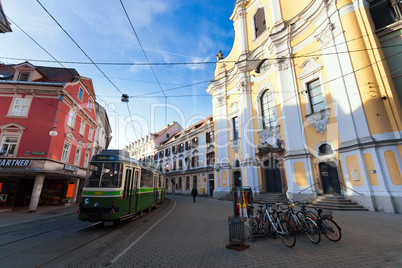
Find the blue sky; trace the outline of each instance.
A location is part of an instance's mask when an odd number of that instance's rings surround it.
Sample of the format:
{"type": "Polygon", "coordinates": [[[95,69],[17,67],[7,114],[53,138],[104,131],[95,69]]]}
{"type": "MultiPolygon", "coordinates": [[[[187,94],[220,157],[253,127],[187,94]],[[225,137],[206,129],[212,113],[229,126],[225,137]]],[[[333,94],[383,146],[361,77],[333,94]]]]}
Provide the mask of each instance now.
{"type": "Polygon", "coordinates": [[[17,27],[19,27],[66,67],[76,69],[81,75],[92,79],[97,97],[97,101],[106,108],[112,125],[113,137],[111,148],[120,148],[148,133],[161,130],[166,123],[177,121],[185,128],[212,114],[212,99],[205,91],[209,83],[214,77],[215,64],[182,64],[198,62],[215,62],[217,52],[221,49],[225,57],[231,50],[234,38],[233,23],[228,19],[232,13],[235,0],[122,0],[137,35],[142,45],[141,48],[119,0],[84,0],[55,1],[47,0],[2,0],[3,8],[10,20],[13,32],[0,35],[0,61],[7,64],[18,63],[29,59],[33,65],[62,67],[58,63],[17,27]],[[79,64],[91,62],[41,6],[39,1],[91,59],[96,63],[114,63],[97,65],[110,80],[113,84],[92,64],[79,64]],[[121,92],[130,95],[129,107],[120,101],[121,92]],[[140,65],[123,65],[115,63],[135,63],[140,65]],[[147,61],[143,49],[153,69],[146,65],[147,61]],[[42,60],[51,62],[35,61],[42,60]]]}

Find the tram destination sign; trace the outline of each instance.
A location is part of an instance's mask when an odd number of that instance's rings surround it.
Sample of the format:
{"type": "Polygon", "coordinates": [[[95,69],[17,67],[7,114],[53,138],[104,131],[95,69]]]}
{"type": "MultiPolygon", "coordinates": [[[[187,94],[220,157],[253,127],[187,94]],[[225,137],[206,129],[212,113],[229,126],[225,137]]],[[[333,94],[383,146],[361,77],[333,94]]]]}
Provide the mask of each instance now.
{"type": "Polygon", "coordinates": [[[97,161],[116,161],[116,156],[112,155],[96,155],[94,160],[97,161]]]}
{"type": "Polygon", "coordinates": [[[20,159],[16,160],[4,159],[0,159],[0,167],[28,167],[30,165],[31,161],[32,160],[20,159]]]}

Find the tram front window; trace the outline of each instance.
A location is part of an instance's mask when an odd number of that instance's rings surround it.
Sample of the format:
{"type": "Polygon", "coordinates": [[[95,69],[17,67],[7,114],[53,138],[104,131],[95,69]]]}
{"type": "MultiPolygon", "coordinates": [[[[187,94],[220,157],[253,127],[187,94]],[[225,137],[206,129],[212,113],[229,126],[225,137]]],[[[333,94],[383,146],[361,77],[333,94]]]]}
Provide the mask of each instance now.
{"type": "Polygon", "coordinates": [[[121,186],[122,176],[122,164],[116,163],[93,163],[90,168],[91,172],[90,176],[86,179],[86,187],[99,187],[114,188],[118,188],[121,186]]]}

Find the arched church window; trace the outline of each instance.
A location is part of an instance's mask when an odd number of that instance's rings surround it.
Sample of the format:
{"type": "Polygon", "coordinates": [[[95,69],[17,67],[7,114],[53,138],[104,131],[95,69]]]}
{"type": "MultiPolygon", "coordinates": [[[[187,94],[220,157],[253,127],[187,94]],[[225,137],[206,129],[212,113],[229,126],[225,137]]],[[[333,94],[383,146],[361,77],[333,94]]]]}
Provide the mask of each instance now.
{"type": "Polygon", "coordinates": [[[276,114],[276,109],[274,100],[272,90],[266,90],[262,95],[260,99],[261,105],[262,120],[263,125],[263,129],[268,129],[275,126],[277,121],[276,114]]]}

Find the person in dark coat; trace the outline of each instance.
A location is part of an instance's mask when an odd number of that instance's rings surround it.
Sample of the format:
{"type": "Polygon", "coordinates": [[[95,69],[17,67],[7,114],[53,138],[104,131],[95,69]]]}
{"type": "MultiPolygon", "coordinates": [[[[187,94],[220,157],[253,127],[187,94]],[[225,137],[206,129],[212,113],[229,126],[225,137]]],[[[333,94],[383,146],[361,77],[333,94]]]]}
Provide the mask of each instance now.
{"type": "Polygon", "coordinates": [[[191,194],[193,197],[194,203],[196,201],[196,197],[198,194],[198,192],[196,188],[194,187],[191,192],[191,194]]]}

